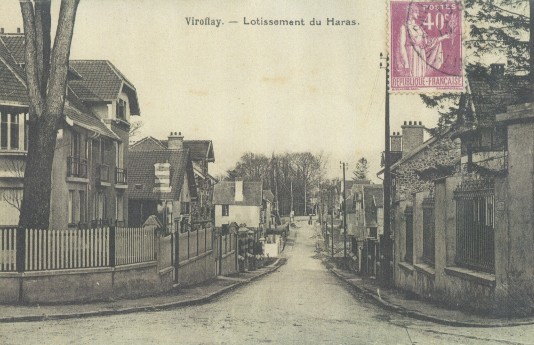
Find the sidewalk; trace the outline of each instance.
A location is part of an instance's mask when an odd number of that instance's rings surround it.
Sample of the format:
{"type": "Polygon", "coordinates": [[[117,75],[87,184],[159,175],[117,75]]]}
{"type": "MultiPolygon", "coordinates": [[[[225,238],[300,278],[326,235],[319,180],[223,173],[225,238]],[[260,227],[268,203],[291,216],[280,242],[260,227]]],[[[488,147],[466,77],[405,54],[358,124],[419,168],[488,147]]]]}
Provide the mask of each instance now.
{"type": "Polygon", "coordinates": [[[433,322],[446,325],[460,327],[507,327],[534,324],[534,317],[509,319],[473,314],[458,310],[447,309],[441,306],[425,301],[411,298],[408,294],[404,293],[398,289],[381,287],[375,279],[370,277],[363,277],[357,274],[337,268],[328,269],[338,278],[357,290],[375,301],[384,308],[416,319],[433,322]]]}
{"type": "Polygon", "coordinates": [[[191,287],[181,288],[158,296],[83,304],[55,305],[11,306],[6,305],[0,306],[0,323],[13,322],[26,322],[89,317],[124,314],[137,312],[163,310],[207,303],[224,294],[253,281],[276,270],[288,260],[282,257],[271,265],[252,271],[229,276],[220,276],[208,282],[191,287]]]}

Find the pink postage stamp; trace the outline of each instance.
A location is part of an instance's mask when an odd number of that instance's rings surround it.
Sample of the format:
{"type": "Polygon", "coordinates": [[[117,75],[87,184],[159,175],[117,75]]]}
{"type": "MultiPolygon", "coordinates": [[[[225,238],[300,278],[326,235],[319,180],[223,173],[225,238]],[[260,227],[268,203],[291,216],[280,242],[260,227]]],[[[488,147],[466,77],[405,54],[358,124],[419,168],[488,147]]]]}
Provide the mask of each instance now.
{"type": "Polygon", "coordinates": [[[390,92],[412,92],[427,93],[456,92],[465,90],[463,69],[462,30],[462,7],[460,1],[436,1],[390,0],[390,59],[391,63],[390,82],[390,92]]]}

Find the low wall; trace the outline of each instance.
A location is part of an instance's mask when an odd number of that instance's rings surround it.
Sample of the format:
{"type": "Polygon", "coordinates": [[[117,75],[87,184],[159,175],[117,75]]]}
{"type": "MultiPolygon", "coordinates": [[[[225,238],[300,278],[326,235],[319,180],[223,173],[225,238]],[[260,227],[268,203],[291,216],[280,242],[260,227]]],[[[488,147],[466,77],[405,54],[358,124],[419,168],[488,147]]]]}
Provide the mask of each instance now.
{"type": "Polygon", "coordinates": [[[173,288],[172,270],[158,271],[156,261],[144,263],[125,265],[112,268],[108,267],[101,268],[56,270],[16,273],[0,273],[0,303],[7,304],[21,303],[26,304],[64,303],[106,300],[113,298],[136,297],[147,295],[169,290],[173,288]]]}
{"type": "Polygon", "coordinates": [[[237,265],[236,256],[236,251],[234,250],[224,255],[223,255],[222,259],[221,270],[220,274],[223,275],[228,275],[232,274],[237,273],[238,267],[235,265],[237,265]]]}
{"type": "Polygon", "coordinates": [[[184,286],[196,284],[216,277],[216,272],[215,261],[212,250],[205,253],[180,262],[178,270],[178,284],[184,286]]]}

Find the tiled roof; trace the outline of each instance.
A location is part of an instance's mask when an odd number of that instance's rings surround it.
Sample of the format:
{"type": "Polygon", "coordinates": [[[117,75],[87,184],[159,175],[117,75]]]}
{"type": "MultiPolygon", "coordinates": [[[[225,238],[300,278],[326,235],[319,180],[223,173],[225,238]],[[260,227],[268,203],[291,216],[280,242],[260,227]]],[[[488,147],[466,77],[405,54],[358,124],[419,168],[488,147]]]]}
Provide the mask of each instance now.
{"type": "Polygon", "coordinates": [[[471,96],[472,101],[477,120],[480,125],[493,122],[496,114],[506,112],[506,108],[510,105],[526,103],[532,100],[532,88],[528,76],[504,75],[496,76],[478,71],[477,72],[468,74],[468,79],[471,96]]]}
{"type": "Polygon", "coordinates": [[[24,75],[21,69],[16,64],[13,58],[2,40],[0,40],[0,103],[18,103],[22,105],[27,105],[28,101],[25,83],[24,75]]]}
{"type": "Polygon", "coordinates": [[[24,34],[0,34],[0,40],[5,44],[7,48],[10,52],[13,58],[17,64],[25,64],[25,39],[24,34]]]}
{"type": "Polygon", "coordinates": [[[66,101],[64,109],[64,115],[73,121],[75,125],[77,125],[81,127],[92,131],[99,134],[116,140],[120,140],[120,138],[112,131],[95,115],[83,111],[76,107],[72,104],[66,101]]]}
{"type": "Polygon", "coordinates": [[[184,147],[189,149],[193,160],[207,159],[208,162],[213,162],[215,161],[212,142],[211,140],[184,140],[184,147]]]}
{"type": "Polygon", "coordinates": [[[78,80],[70,80],[69,85],[72,89],[82,100],[92,102],[109,101],[113,101],[117,99],[121,91],[127,92],[130,103],[130,108],[132,115],[140,115],[135,87],[128,80],[113,64],[106,60],[70,60],[70,66],[83,78],[78,80]],[[128,88],[123,88],[124,84],[128,88]]]}
{"type": "Polygon", "coordinates": [[[194,188],[194,178],[192,164],[188,156],[188,150],[153,150],[151,151],[130,151],[128,159],[128,185],[129,199],[148,200],[159,200],[163,199],[172,200],[178,200],[180,196],[185,174],[190,178],[188,180],[191,187],[191,196],[196,198],[196,188],[194,188]],[[163,193],[154,191],[155,179],[154,163],[170,163],[170,184],[172,188],[171,192],[167,192],[163,193]]]}
{"type": "Polygon", "coordinates": [[[135,151],[143,151],[158,150],[162,150],[167,149],[167,145],[162,145],[161,141],[150,136],[148,136],[132,144],[129,148],[130,152],[135,151]]]}
{"type": "Polygon", "coordinates": [[[214,186],[213,199],[213,205],[227,205],[260,206],[262,205],[262,182],[251,182],[243,181],[243,201],[237,202],[235,200],[235,181],[221,181],[214,186]]]}
{"type": "MultiPolygon", "coordinates": [[[[184,140],[183,144],[184,148],[189,149],[190,154],[193,161],[197,161],[207,159],[208,162],[215,162],[214,155],[213,146],[211,140],[184,140]]],[[[142,139],[135,143],[131,145],[130,150],[143,150],[160,148],[160,149],[168,147],[168,140],[160,140],[149,136],[142,139]]]]}

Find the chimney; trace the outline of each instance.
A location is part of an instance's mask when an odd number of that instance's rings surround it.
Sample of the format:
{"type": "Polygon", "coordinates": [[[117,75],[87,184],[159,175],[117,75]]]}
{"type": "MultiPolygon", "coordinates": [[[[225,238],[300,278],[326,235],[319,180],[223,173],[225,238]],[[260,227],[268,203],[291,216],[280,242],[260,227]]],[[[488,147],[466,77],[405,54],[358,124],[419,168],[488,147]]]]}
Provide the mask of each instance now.
{"type": "Polygon", "coordinates": [[[155,163],[154,166],[155,178],[155,182],[153,190],[155,193],[160,192],[171,192],[172,188],[170,184],[170,163],[155,163]]]}
{"type": "Polygon", "coordinates": [[[21,29],[19,28],[17,28],[17,34],[20,34],[21,33],[21,29]]]}
{"type": "Polygon", "coordinates": [[[390,151],[393,152],[401,152],[402,150],[402,135],[400,135],[400,132],[393,132],[393,133],[390,137],[390,151]]]}
{"type": "Polygon", "coordinates": [[[410,122],[404,121],[404,125],[401,126],[402,130],[402,151],[404,156],[419,146],[424,142],[424,128],[421,121],[417,122],[418,121],[408,121],[410,122]]]}
{"type": "Polygon", "coordinates": [[[242,201],[244,200],[243,189],[243,182],[242,178],[236,178],[235,181],[235,201],[238,202],[242,201]]]}
{"type": "Polygon", "coordinates": [[[168,137],[168,149],[173,150],[182,150],[183,148],[183,138],[184,138],[181,134],[181,132],[171,132],[169,136],[168,137]]]}
{"type": "Polygon", "coordinates": [[[490,75],[493,77],[499,77],[504,76],[505,64],[501,63],[492,63],[490,66],[490,75]]]}

